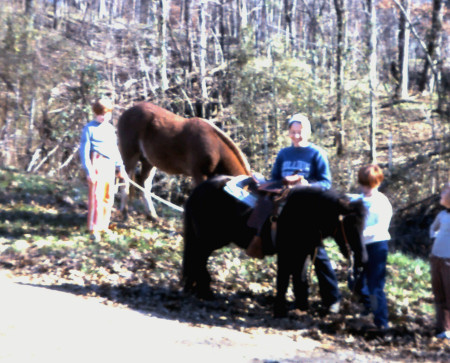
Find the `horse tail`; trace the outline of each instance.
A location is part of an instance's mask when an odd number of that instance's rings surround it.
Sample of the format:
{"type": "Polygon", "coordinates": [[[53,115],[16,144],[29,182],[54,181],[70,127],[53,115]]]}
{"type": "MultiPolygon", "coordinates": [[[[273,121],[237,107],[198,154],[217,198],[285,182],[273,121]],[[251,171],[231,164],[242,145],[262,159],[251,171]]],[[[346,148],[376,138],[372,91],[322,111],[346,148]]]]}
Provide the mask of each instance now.
{"type": "Polygon", "coordinates": [[[236,156],[243,167],[245,171],[246,174],[250,176],[252,175],[251,168],[246,157],[240,149],[228,135],[222,130],[212,122],[208,120],[199,118],[201,120],[208,123],[213,129],[220,138],[232,151],[236,156]]]}

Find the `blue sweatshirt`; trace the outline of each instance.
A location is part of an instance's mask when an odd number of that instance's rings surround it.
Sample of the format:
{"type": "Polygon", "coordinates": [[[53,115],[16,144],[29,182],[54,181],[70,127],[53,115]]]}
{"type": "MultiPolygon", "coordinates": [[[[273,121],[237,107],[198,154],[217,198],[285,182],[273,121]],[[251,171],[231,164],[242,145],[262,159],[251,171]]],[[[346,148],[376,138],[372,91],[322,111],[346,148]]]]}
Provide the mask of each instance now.
{"type": "Polygon", "coordinates": [[[329,189],[331,186],[331,174],[326,153],[323,149],[313,144],[309,144],[308,146],[302,147],[296,147],[292,146],[281,149],[278,154],[272,170],[272,180],[281,180],[285,177],[293,174],[296,172],[301,175],[313,186],[319,186],[325,189],[329,189]]]}
{"type": "Polygon", "coordinates": [[[82,131],[80,147],[80,156],[83,168],[84,168],[88,176],[92,175],[93,171],[90,153],[94,151],[113,161],[117,167],[123,168],[123,163],[117,143],[117,138],[114,126],[109,122],[105,121],[101,123],[95,120],[93,120],[84,127],[82,131]]]}

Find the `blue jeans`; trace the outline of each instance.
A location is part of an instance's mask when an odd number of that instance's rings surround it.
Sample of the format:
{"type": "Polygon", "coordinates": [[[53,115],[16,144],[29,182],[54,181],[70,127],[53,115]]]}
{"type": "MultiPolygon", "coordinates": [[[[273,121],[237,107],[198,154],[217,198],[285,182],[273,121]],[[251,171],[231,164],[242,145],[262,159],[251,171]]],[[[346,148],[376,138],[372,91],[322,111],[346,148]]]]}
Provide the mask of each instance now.
{"type": "Polygon", "coordinates": [[[377,327],[388,327],[388,314],[387,301],[384,289],[386,277],[386,266],[388,251],[388,241],[381,241],[368,244],[366,246],[368,254],[368,261],[364,266],[363,272],[356,282],[355,288],[355,292],[360,295],[361,301],[364,305],[366,309],[372,311],[374,315],[374,322],[377,327]]]}
{"type": "Polygon", "coordinates": [[[328,307],[336,302],[341,300],[341,295],[338,287],[338,283],[336,275],[324,247],[317,247],[317,253],[316,258],[314,263],[316,275],[317,275],[319,286],[319,291],[321,296],[322,302],[325,307],[328,307]]]}

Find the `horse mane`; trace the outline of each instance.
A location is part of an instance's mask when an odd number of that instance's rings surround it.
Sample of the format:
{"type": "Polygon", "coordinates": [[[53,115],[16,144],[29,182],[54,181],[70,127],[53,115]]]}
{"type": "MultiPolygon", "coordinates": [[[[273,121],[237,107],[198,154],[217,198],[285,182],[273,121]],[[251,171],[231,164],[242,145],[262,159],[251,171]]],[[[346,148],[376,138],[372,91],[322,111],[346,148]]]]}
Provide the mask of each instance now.
{"type": "Polygon", "coordinates": [[[345,194],[342,194],[340,198],[341,205],[343,206],[347,214],[351,214],[355,217],[356,221],[359,225],[362,225],[364,221],[367,211],[362,200],[358,199],[359,200],[350,200],[349,196],[345,194]]]}
{"type": "Polygon", "coordinates": [[[347,194],[340,192],[334,189],[323,190],[318,187],[311,187],[297,186],[292,189],[291,193],[297,191],[301,191],[302,195],[298,198],[305,198],[309,195],[310,196],[317,195],[323,200],[327,200],[335,205],[338,209],[337,211],[339,214],[348,215],[352,214],[357,220],[357,223],[363,223],[364,219],[366,215],[366,208],[361,200],[351,200],[347,194]]]}
{"type": "Polygon", "coordinates": [[[201,118],[197,118],[203,122],[205,122],[211,126],[216,133],[226,145],[230,147],[230,148],[234,153],[237,157],[240,162],[243,166],[247,174],[248,175],[252,175],[250,166],[247,159],[243,153],[237,146],[231,138],[222,130],[216,125],[212,122],[208,120],[201,118]]]}

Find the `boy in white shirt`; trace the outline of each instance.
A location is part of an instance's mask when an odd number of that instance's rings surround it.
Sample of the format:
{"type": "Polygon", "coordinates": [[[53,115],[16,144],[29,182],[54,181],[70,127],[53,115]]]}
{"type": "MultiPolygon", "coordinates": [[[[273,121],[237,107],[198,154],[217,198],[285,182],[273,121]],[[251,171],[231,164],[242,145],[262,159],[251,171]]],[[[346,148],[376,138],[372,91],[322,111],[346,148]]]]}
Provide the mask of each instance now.
{"type": "Polygon", "coordinates": [[[385,330],[388,328],[388,312],[386,296],[384,290],[386,275],[386,266],[388,251],[388,243],[390,239],[390,235],[388,230],[393,212],[391,204],[386,196],[377,190],[383,180],[384,176],[380,166],[371,164],[361,167],[358,173],[358,181],[363,192],[356,198],[362,200],[367,210],[363,234],[363,238],[368,254],[368,261],[365,265],[362,274],[356,283],[355,292],[359,294],[367,312],[371,311],[374,315],[374,322],[378,329],[385,330]]]}

